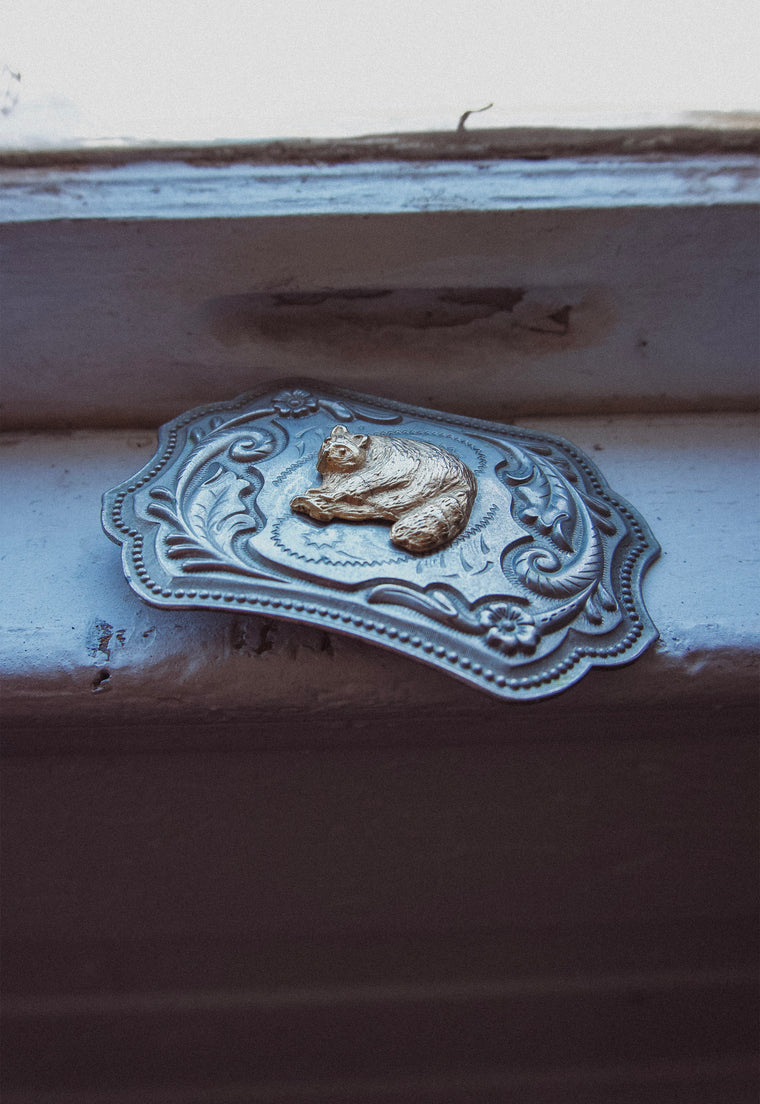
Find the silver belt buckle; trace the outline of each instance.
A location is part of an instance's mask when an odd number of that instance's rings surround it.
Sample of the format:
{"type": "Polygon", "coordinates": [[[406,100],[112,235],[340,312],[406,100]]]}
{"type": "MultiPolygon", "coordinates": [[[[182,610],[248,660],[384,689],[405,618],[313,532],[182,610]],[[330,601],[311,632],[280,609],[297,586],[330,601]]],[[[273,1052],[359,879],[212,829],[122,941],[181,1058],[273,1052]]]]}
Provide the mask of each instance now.
{"type": "Polygon", "coordinates": [[[612,492],[595,464],[576,447],[551,434],[433,411],[304,380],[288,380],[235,399],[194,409],[161,427],[158,452],[140,472],[103,496],[103,528],[122,548],[124,571],[131,586],[147,603],[164,608],[215,608],[260,613],[334,629],[419,659],[501,697],[520,701],[544,698],[569,687],[594,666],[617,666],[637,658],[658,636],[640,596],[642,575],[661,550],[637,510],[612,492]]]}

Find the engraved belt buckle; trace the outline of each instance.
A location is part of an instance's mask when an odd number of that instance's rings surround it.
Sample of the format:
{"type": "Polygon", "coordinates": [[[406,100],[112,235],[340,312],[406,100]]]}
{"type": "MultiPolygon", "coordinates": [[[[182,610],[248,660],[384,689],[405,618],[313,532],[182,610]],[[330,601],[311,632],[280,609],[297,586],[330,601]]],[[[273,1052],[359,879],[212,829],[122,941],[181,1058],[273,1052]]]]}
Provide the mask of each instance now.
{"type": "Polygon", "coordinates": [[[660,550],[642,516],[610,489],[597,468],[581,451],[555,435],[432,411],[299,379],[191,411],[161,427],[157,454],[137,475],[104,495],[103,526],[121,548],[129,585],[147,602],[160,607],[240,609],[330,627],[420,659],[483,689],[512,700],[533,700],[553,694],[576,682],[592,666],[615,666],[638,657],[658,636],[641,599],[641,578],[660,550]]]}

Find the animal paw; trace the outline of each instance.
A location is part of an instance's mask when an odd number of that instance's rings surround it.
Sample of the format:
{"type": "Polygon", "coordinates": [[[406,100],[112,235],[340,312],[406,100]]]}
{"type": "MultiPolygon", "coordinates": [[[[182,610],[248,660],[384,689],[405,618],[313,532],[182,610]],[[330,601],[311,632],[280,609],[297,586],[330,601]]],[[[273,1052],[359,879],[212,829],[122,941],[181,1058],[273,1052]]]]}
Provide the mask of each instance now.
{"type": "Polygon", "coordinates": [[[316,502],[308,496],[298,496],[291,500],[290,507],[293,512],[304,514],[318,521],[327,521],[331,520],[331,515],[327,512],[316,502]]]}

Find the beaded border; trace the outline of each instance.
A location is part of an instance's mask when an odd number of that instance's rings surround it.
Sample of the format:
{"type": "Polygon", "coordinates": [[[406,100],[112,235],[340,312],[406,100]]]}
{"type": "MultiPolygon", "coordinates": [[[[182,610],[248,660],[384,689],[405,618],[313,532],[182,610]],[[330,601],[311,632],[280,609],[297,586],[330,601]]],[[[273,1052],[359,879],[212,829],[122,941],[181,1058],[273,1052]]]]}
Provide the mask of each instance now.
{"type": "MultiPolygon", "coordinates": [[[[223,589],[162,587],[151,578],[143,561],[143,533],[123,522],[123,502],[163,470],[175,452],[180,429],[213,413],[234,411],[273,391],[303,386],[337,398],[355,399],[417,417],[422,411],[401,402],[360,394],[341,388],[333,388],[307,378],[290,378],[276,381],[259,390],[241,394],[234,399],[197,407],[162,427],[168,432],[165,444],[133,479],[113,490],[113,506],[108,516],[114,527],[132,541],[129,550],[136,574],[151,603],[167,606],[159,600],[176,599],[220,604],[217,608],[252,607],[341,621],[346,632],[361,628],[361,638],[368,633],[409,646],[460,668],[466,681],[473,682],[473,676],[492,690],[492,685],[516,693],[550,685],[585,660],[603,660],[627,654],[649,626],[652,642],[658,635],[649,618],[642,618],[634,596],[634,577],[638,584],[647,566],[660,554],[659,545],[631,507],[613,495],[606,481],[581,450],[557,435],[510,426],[511,435],[541,444],[551,443],[559,452],[571,457],[599,498],[623,515],[635,540],[619,569],[621,600],[631,628],[615,643],[602,648],[578,645],[554,665],[535,675],[508,676],[410,631],[397,629],[392,625],[302,599],[274,598],[240,595],[223,589]]],[[[503,433],[504,425],[425,409],[425,419],[495,433],[503,433]]]]}

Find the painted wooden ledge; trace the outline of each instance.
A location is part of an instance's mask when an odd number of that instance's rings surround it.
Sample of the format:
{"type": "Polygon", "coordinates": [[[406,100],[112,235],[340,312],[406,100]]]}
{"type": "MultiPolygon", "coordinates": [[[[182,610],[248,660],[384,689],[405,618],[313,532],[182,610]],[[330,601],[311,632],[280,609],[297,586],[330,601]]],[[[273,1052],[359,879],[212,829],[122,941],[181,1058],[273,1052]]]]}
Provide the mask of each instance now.
{"type": "Polygon", "coordinates": [[[744,415],[542,419],[531,423],[569,438],[596,457],[613,487],[643,510],[665,550],[644,585],[661,643],[628,668],[596,672],[553,701],[520,707],[500,702],[412,661],[346,639],[254,617],[153,610],[139,601],[123,579],[118,551],[99,530],[100,495],[152,452],[154,436],[141,430],[8,435],[1,440],[4,596],[2,649],[4,957],[4,1100],[11,1104],[213,1104],[224,1101],[395,1104],[523,1099],[569,1104],[751,1102],[755,1099],[757,657],[760,609],[754,548],[757,475],[756,420],[744,415]]]}
{"type": "Polygon", "coordinates": [[[75,747],[106,751],[119,747],[191,746],[211,741],[246,747],[271,743],[461,742],[528,737],[602,738],[612,728],[633,738],[657,728],[701,732],[715,728],[743,732],[755,711],[760,612],[755,556],[756,420],[750,415],[538,419],[526,422],[563,435],[593,455],[613,488],[642,510],[664,549],[645,581],[644,597],[662,638],[635,664],[613,671],[592,671],[573,689],[543,704],[509,706],[423,665],[336,634],[239,613],[156,610],[142,603],[125,584],[118,549],[100,532],[100,493],[132,472],[152,453],[154,437],[145,431],[80,431],[68,434],[4,435],[3,516],[15,519],[2,536],[6,595],[0,656],[7,749],[75,747]]]}

